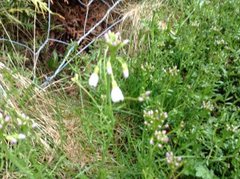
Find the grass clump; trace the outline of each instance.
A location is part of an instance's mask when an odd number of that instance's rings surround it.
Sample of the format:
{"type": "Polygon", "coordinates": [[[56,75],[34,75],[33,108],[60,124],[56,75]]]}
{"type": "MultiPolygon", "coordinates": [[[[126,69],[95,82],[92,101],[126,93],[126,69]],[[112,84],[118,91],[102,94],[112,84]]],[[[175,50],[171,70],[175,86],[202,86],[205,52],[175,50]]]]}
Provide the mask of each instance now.
{"type": "MultiPolygon", "coordinates": [[[[172,18],[165,20],[162,11],[156,11],[152,21],[145,23],[145,27],[139,32],[143,32],[142,40],[146,50],[138,53],[136,61],[133,61],[133,74],[139,78],[132,78],[130,89],[137,86],[139,87],[139,91],[151,90],[151,98],[141,106],[145,118],[146,132],[149,137],[148,143],[150,143],[149,150],[151,157],[142,160],[146,162],[146,177],[155,176],[162,176],[166,178],[184,177],[189,176],[194,177],[211,178],[227,176],[235,177],[239,176],[235,153],[238,151],[238,138],[233,137],[238,131],[233,132],[227,126],[229,120],[238,121],[239,115],[239,108],[235,105],[239,98],[239,82],[236,82],[233,88],[237,90],[233,94],[228,87],[219,89],[219,84],[224,84],[223,79],[229,78],[233,72],[237,77],[240,73],[233,69],[229,71],[230,65],[238,66],[239,62],[239,56],[231,57],[238,52],[239,47],[237,38],[239,34],[237,22],[239,19],[235,14],[229,17],[229,13],[233,12],[238,12],[239,8],[233,8],[238,2],[206,2],[202,4],[182,2],[169,2],[167,11],[172,18]],[[219,98],[221,98],[226,95],[226,89],[230,102],[219,98]],[[225,146],[230,140],[233,146],[229,148],[225,146]],[[159,170],[151,170],[155,168],[162,168],[159,170]],[[163,22],[167,24],[163,29],[163,22]],[[149,158],[153,159],[150,163],[149,158]]],[[[137,95],[131,92],[130,95],[137,95]]]]}
{"type": "MultiPolygon", "coordinates": [[[[151,6],[146,2],[138,7],[142,10],[139,16],[137,8],[128,13],[138,18],[133,22],[136,32],[127,32],[123,27],[122,34],[128,34],[130,41],[129,45],[119,39],[120,35],[110,32],[105,36],[105,40],[97,42],[93,48],[78,61],[72,63],[61,79],[44,91],[38,86],[37,82],[33,83],[29,80],[17,80],[32,74],[22,66],[10,64],[13,71],[0,70],[1,86],[5,93],[5,99],[12,101],[8,108],[4,105],[7,100],[1,100],[1,109],[0,124],[4,123],[6,116],[11,113],[13,119],[18,118],[18,112],[27,114],[31,120],[38,124],[38,129],[32,129],[31,125],[26,126],[23,130],[17,125],[0,129],[1,151],[0,149],[1,163],[0,173],[2,177],[31,178],[158,178],[234,178],[240,177],[239,168],[239,152],[240,86],[239,82],[240,74],[239,43],[240,5],[239,1],[173,1],[160,2],[151,14],[151,18],[143,16],[151,6]],[[12,129],[16,130],[12,137],[24,133],[27,138],[13,145],[8,142],[12,129]],[[111,89],[117,86],[119,90],[111,96],[111,89]],[[75,78],[69,71],[74,71],[75,78]]],[[[14,59],[10,52],[2,53],[6,62],[14,59]]]]}

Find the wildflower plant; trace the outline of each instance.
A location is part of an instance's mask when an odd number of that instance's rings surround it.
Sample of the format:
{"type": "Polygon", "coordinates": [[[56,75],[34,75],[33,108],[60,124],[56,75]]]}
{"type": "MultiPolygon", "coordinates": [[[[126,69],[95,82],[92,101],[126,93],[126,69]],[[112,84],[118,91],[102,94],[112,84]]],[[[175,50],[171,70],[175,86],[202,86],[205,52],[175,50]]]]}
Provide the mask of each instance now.
{"type": "Polygon", "coordinates": [[[15,144],[27,138],[32,135],[32,131],[31,129],[36,127],[36,124],[33,119],[32,119],[23,113],[18,113],[14,110],[15,111],[5,109],[4,112],[2,109],[0,112],[0,142],[6,141],[12,144],[15,144]]]}
{"type": "Polygon", "coordinates": [[[161,148],[170,141],[169,140],[167,133],[168,128],[169,130],[169,126],[166,122],[168,116],[167,112],[160,112],[160,111],[156,109],[157,110],[144,110],[144,114],[143,115],[145,120],[144,125],[145,123],[146,128],[152,135],[149,142],[150,144],[158,147],[161,148]]]}
{"type": "Polygon", "coordinates": [[[89,79],[89,85],[96,88],[99,80],[99,75],[100,63],[103,68],[102,70],[104,78],[104,83],[106,83],[107,89],[107,95],[109,99],[111,97],[112,102],[116,103],[124,100],[124,96],[116,80],[115,81],[114,70],[112,67],[112,62],[117,61],[121,64],[122,70],[122,71],[124,78],[128,78],[129,74],[128,66],[126,62],[121,57],[117,56],[117,52],[129,42],[128,40],[121,40],[121,37],[119,32],[117,33],[113,33],[115,32],[108,31],[104,36],[104,42],[106,46],[105,47],[103,58],[98,58],[100,59],[98,62],[97,67],[96,65],[94,71],[91,75],[89,79]],[[110,94],[110,93],[109,84],[111,80],[111,88],[112,86],[111,95],[110,94]],[[106,76],[106,74],[111,77],[110,78],[106,76]]]}
{"type": "Polygon", "coordinates": [[[89,76],[88,81],[89,90],[83,87],[80,82],[80,76],[77,72],[72,79],[73,82],[77,84],[80,88],[82,90],[90,97],[94,105],[100,113],[100,120],[104,122],[105,127],[104,132],[108,138],[104,141],[109,144],[113,137],[113,131],[115,124],[115,118],[113,112],[113,108],[112,103],[118,103],[122,102],[126,99],[117,79],[120,70],[123,79],[127,79],[129,76],[129,71],[128,66],[125,60],[117,53],[130,41],[121,39],[120,33],[116,33],[109,31],[104,35],[103,40],[99,41],[100,46],[96,56],[97,62],[91,75],[89,76]],[[98,92],[100,98],[96,99],[94,97],[91,93],[98,92]]]}

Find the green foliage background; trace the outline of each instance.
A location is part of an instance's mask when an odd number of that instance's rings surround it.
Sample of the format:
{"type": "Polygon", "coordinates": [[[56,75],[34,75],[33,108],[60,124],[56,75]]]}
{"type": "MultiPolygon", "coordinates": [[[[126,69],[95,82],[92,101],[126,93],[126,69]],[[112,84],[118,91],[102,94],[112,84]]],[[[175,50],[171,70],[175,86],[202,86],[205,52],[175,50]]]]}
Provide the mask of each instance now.
{"type": "MultiPolygon", "coordinates": [[[[106,90],[100,85],[95,91],[89,87],[87,81],[94,67],[103,47],[97,43],[91,49],[89,53],[79,58],[67,68],[60,77],[62,79],[60,85],[49,90],[45,98],[51,99],[55,105],[51,110],[55,112],[52,118],[57,123],[60,134],[60,144],[56,145],[53,141],[50,141],[54,155],[51,161],[42,160],[45,151],[38,137],[23,141],[14,147],[9,146],[0,133],[0,172],[2,177],[9,173],[16,177],[27,178],[140,178],[239,178],[240,125],[239,127],[240,112],[240,1],[236,0],[223,1],[215,0],[211,1],[205,0],[195,1],[179,0],[163,1],[162,8],[155,11],[151,20],[146,20],[143,16],[139,27],[138,42],[133,41],[133,34],[128,32],[128,36],[131,41],[130,46],[138,50],[130,54],[126,48],[119,53],[129,64],[130,77],[126,80],[121,78],[121,70],[117,68],[116,63],[112,64],[116,71],[118,83],[124,94],[126,100],[122,103],[113,105],[114,119],[108,117],[106,101],[106,90]],[[71,160],[64,149],[68,134],[64,121],[74,119],[78,121],[74,130],[81,131],[75,138],[76,145],[80,144],[82,149],[80,155],[88,155],[92,160],[83,165],[71,160]],[[152,146],[150,142],[158,125],[168,125],[167,134],[169,141],[159,148],[157,140],[152,146]],[[167,112],[169,117],[161,121],[154,117],[150,118],[144,117],[144,112],[149,110],[167,112]],[[75,87],[76,95],[69,95],[65,87],[75,85],[70,79],[73,75],[72,71],[79,76],[79,83],[75,87]],[[166,153],[171,152],[182,159],[178,167],[167,163],[166,153]],[[138,97],[148,90],[152,91],[149,100],[142,102],[137,101],[138,97]],[[167,28],[162,30],[161,22],[166,22],[167,28]],[[176,68],[176,74],[172,75],[169,70],[176,68]],[[143,122],[151,122],[155,124],[149,127],[143,122]],[[206,102],[211,106],[209,108],[205,107],[206,102]]],[[[34,28],[32,21],[35,15],[47,12],[46,2],[39,1],[4,1],[0,3],[0,22],[3,27],[0,31],[1,37],[17,37],[14,33],[15,28],[27,32],[34,28]]],[[[6,65],[10,66],[14,74],[19,73],[27,77],[32,75],[22,63],[14,63],[18,60],[22,62],[26,58],[20,49],[15,50],[7,43],[0,41],[2,48],[0,56],[4,57],[6,65]]],[[[35,82],[26,90],[21,91],[13,86],[9,92],[19,103],[19,108],[30,116],[35,117],[31,109],[37,104],[32,100],[34,86],[40,85],[35,82]]],[[[0,110],[4,109],[5,102],[1,102],[0,110]]],[[[10,77],[5,79],[10,81],[10,77]]]]}

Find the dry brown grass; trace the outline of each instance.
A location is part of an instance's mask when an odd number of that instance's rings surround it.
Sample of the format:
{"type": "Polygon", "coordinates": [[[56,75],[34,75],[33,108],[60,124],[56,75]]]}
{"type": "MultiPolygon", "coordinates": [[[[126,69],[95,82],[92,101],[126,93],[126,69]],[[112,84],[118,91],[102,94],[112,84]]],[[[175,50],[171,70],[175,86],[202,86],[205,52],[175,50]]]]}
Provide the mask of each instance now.
{"type": "Polygon", "coordinates": [[[142,20],[150,20],[153,16],[153,12],[157,9],[161,8],[163,6],[164,0],[158,0],[160,1],[152,0],[148,0],[150,1],[136,2],[138,1],[126,2],[124,5],[122,9],[123,18],[123,22],[120,24],[119,29],[123,33],[125,37],[132,37],[131,41],[135,44],[130,46],[129,53],[131,53],[132,51],[136,51],[139,45],[140,41],[139,36],[139,32],[143,29],[142,20]]]}
{"type": "MultiPolygon", "coordinates": [[[[67,103],[66,97],[72,98],[65,92],[65,88],[59,89],[57,89],[53,86],[51,86],[47,89],[41,89],[36,86],[34,86],[31,80],[19,73],[13,73],[10,68],[6,67],[3,63],[0,63],[0,83],[6,94],[5,98],[9,100],[7,105],[19,113],[19,114],[24,113],[29,116],[36,122],[38,126],[36,131],[37,139],[32,140],[32,146],[41,145],[44,149],[44,154],[39,159],[41,163],[46,163],[51,164],[56,158],[58,149],[65,153],[67,159],[73,163],[80,164],[81,167],[101,159],[101,153],[97,147],[95,148],[88,146],[87,138],[82,129],[81,118],[79,115],[73,113],[73,105],[70,99],[67,103]],[[31,89],[31,96],[27,99],[25,106],[20,106],[18,102],[20,97],[23,96],[27,89],[31,89]],[[18,91],[16,95],[11,93],[11,87],[16,87],[18,91]],[[12,78],[11,82],[7,81],[4,76],[6,74],[12,78]]],[[[76,91],[70,83],[71,90],[76,91]]],[[[6,173],[6,179],[10,173],[6,173]]],[[[68,91],[69,87],[65,87],[68,91]]],[[[77,100],[76,98],[71,100],[77,100]]]]}

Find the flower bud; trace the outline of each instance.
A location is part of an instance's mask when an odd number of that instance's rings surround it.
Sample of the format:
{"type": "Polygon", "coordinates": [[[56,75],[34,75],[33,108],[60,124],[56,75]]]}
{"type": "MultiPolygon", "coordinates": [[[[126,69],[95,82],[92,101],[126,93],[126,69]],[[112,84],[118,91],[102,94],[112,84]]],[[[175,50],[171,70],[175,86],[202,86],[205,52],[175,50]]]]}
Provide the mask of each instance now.
{"type": "Polygon", "coordinates": [[[107,63],[107,72],[110,76],[112,73],[112,68],[110,60],[108,60],[107,63]]]}
{"type": "Polygon", "coordinates": [[[123,94],[121,90],[118,86],[115,80],[113,78],[112,87],[111,96],[112,100],[114,103],[119,102],[124,100],[124,98],[123,94]]]}
{"type": "Polygon", "coordinates": [[[128,78],[129,76],[129,72],[127,64],[125,63],[126,62],[122,63],[123,74],[124,78],[128,78]]]}
{"type": "Polygon", "coordinates": [[[99,78],[98,74],[99,70],[98,66],[96,66],[93,73],[91,75],[89,79],[89,85],[93,87],[96,87],[98,83],[99,79],[99,78]]]}

